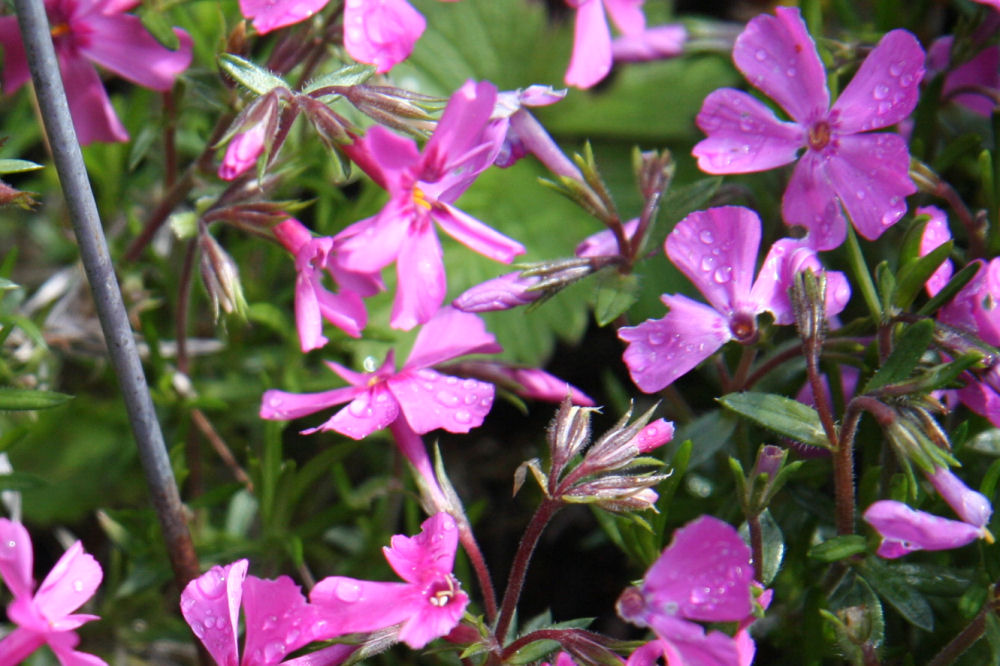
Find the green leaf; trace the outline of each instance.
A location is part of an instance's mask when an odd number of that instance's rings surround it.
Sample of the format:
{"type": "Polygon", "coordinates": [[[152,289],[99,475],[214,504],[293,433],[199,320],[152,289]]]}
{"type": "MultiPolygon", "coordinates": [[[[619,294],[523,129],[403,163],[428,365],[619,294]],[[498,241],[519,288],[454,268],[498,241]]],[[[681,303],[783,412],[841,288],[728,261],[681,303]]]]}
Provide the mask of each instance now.
{"type": "Polygon", "coordinates": [[[948,257],[953,247],[953,241],[949,240],[917,260],[902,267],[897,275],[896,287],[892,296],[892,304],[898,308],[903,309],[908,308],[934,272],[948,257]]]}
{"type": "MultiPolygon", "coordinates": [[[[780,569],[785,551],[785,545],[783,533],[771,514],[766,508],[760,515],[761,531],[763,549],[762,568],[762,582],[766,588],[772,582],[780,569]]],[[[742,539],[749,544],[750,540],[748,523],[744,522],[740,527],[739,532],[742,539]]]]}
{"type": "Polygon", "coordinates": [[[143,25],[153,36],[157,41],[171,51],[176,51],[180,46],[179,38],[165,14],[161,9],[144,7],[139,16],[143,25]]]}
{"type": "Polygon", "coordinates": [[[220,67],[235,80],[258,95],[263,95],[275,88],[291,88],[284,80],[251,62],[233,54],[223,53],[219,58],[220,67]]]}
{"type": "Polygon", "coordinates": [[[855,279],[854,281],[857,287],[861,292],[875,322],[882,321],[882,311],[879,299],[865,259],[852,226],[847,225],[847,237],[845,246],[847,250],[848,265],[855,279]]]}
{"type": "Polygon", "coordinates": [[[613,270],[601,271],[597,278],[598,284],[595,297],[594,314],[598,325],[602,327],[614,321],[638,300],[639,284],[638,276],[634,274],[623,274],[613,270]]]}
{"type": "Polygon", "coordinates": [[[27,172],[43,168],[44,166],[30,161],[19,159],[0,159],[0,175],[5,174],[27,172]]]}
{"type": "Polygon", "coordinates": [[[713,176],[698,180],[692,183],[679,187],[672,187],[664,194],[659,208],[661,212],[655,227],[651,229],[644,244],[646,248],[661,248],[670,230],[682,219],[692,212],[704,208],[719,189],[723,180],[721,176],[713,176]]]}
{"type": "Polygon", "coordinates": [[[934,321],[929,319],[925,319],[908,326],[900,337],[890,356],[874,376],[869,380],[862,393],[869,393],[876,389],[886,385],[899,382],[910,376],[929,346],[934,333],[934,321]]]}
{"type": "Polygon", "coordinates": [[[60,405],[71,399],[74,396],[51,391],[24,389],[18,389],[6,387],[0,387],[0,410],[34,410],[50,408],[60,405]]]}
{"type": "Polygon", "coordinates": [[[828,448],[832,445],[827,439],[816,410],[793,399],[774,394],[755,392],[730,393],[718,399],[722,405],[746,418],[779,434],[808,445],[828,448]]]}
{"type": "Polygon", "coordinates": [[[302,93],[307,94],[320,89],[335,86],[352,86],[364,83],[375,73],[376,67],[367,64],[355,63],[340,68],[311,81],[302,89],[302,93]]]}
{"type": "Polygon", "coordinates": [[[907,581],[891,567],[874,558],[868,558],[858,566],[859,573],[883,599],[891,605],[909,622],[915,626],[928,632],[933,631],[934,621],[932,609],[926,599],[909,585],[907,581]]]}
{"type": "Polygon", "coordinates": [[[827,540],[809,549],[807,556],[828,563],[844,559],[866,551],[866,539],[859,535],[840,535],[827,540]]]}
{"type": "Polygon", "coordinates": [[[6,278],[0,277],[0,291],[7,291],[16,289],[20,288],[20,285],[6,278]]]}
{"type": "Polygon", "coordinates": [[[48,483],[42,478],[32,474],[20,472],[13,472],[0,475],[0,490],[5,491],[19,491],[28,490],[44,486],[48,483]]]}

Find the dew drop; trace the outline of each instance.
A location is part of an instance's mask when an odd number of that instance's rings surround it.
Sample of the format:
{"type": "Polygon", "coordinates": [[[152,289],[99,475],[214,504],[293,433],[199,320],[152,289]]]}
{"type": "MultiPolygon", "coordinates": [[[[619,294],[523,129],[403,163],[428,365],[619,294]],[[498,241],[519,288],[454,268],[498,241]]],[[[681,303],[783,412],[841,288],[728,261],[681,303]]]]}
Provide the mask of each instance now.
{"type": "Polygon", "coordinates": [[[196,621],[191,623],[191,628],[193,632],[199,639],[204,637],[205,633],[205,629],[203,625],[199,622],[196,621]]]}
{"type": "Polygon", "coordinates": [[[678,613],[679,607],[678,603],[674,601],[668,601],[663,604],[662,608],[663,612],[669,615],[675,615],[678,613]]]}
{"type": "Polygon", "coordinates": [[[439,403],[447,407],[452,407],[457,406],[460,402],[460,398],[453,393],[444,390],[437,392],[436,399],[439,403]]]}
{"type": "Polygon", "coordinates": [[[456,421],[463,424],[471,422],[471,416],[469,412],[463,409],[464,410],[459,410],[455,413],[454,417],[456,421]]]}
{"type": "Polygon", "coordinates": [[[890,65],[889,70],[889,74],[894,77],[898,77],[902,73],[904,65],[903,61],[898,61],[890,65]]]}
{"type": "Polygon", "coordinates": [[[282,643],[278,642],[271,642],[264,647],[264,658],[265,662],[276,662],[284,656],[286,649],[282,643]]]}
{"type": "Polygon", "coordinates": [[[874,88],[873,95],[874,99],[878,100],[882,100],[886,98],[890,92],[889,87],[883,84],[879,84],[874,88]]]}
{"type": "Polygon", "coordinates": [[[716,242],[713,234],[711,230],[705,229],[699,233],[699,238],[703,244],[710,245],[716,242]]]}
{"type": "Polygon", "coordinates": [[[713,280],[718,284],[725,284],[730,281],[732,272],[732,267],[728,266],[722,266],[715,271],[713,275],[713,280]]]}
{"type": "Polygon", "coordinates": [[[904,75],[900,77],[899,82],[901,86],[905,87],[909,87],[913,83],[913,79],[912,75],[908,74],[904,74],[904,75]]]}
{"type": "Polygon", "coordinates": [[[345,603],[353,603],[358,601],[361,597],[361,589],[359,585],[353,581],[343,580],[337,583],[335,591],[335,596],[341,601],[345,603]]]}
{"type": "Polygon", "coordinates": [[[797,73],[797,71],[795,67],[789,67],[786,71],[786,76],[790,78],[795,77],[797,73]]]}
{"type": "Polygon", "coordinates": [[[767,58],[767,52],[763,49],[758,49],[755,53],[755,59],[761,62],[767,58]]]}
{"type": "Polygon", "coordinates": [[[864,200],[866,196],[866,192],[864,190],[860,189],[856,191],[855,195],[858,200],[864,200]]]}
{"type": "Polygon", "coordinates": [[[207,598],[218,598],[225,592],[226,582],[225,574],[210,572],[197,579],[197,586],[202,593],[207,598]]]}
{"type": "Polygon", "coordinates": [[[285,638],[286,645],[290,645],[294,643],[300,637],[301,633],[298,629],[293,629],[289,631],[285,638]]]}
{"type": "Polygon", "coordinates": [[[16,548],[17,544],[14,540],[9,540],[6,545],[8,549],[12,549],[16,548]]]}

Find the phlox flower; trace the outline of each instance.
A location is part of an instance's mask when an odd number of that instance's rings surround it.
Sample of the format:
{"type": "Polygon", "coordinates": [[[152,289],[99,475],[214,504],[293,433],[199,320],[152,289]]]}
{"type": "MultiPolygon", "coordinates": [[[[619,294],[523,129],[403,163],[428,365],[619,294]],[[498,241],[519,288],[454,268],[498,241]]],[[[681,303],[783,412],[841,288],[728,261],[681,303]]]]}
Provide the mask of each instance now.
{"type": "Polygon", "coordinates": [[[641,6],[645,0],[566,0],[567,4],[576,10],[574,29],[574,45],[570,63],[565,75],[565,84],[581,88],[589,88],[604,78],[612,68],[612,41],[605,11],[610,13],[612,20],[624,35],[635,35],[645,30],[645,19],[641,6]]]}
{"type": "Polygon", "coordinates": [[[454,517],[441,511],[422,522],[420,533],[412,537],[396,534],[383,552],[391,567],[404,582],[376,582],[336,576],[320,580],[310,593],[310,600],[319,610],[320,616],[338,634],[374,631],[402,623],[398,638],[412,648],[420,649],[435,638],[446,635],[457,626],[468,603],[468,597],[452,573],[458,541],[458,530],[454,517]]]}
{"type": "Polygon", "coordinates": [[[831,108],[824,67],[797,8],[777,7],[776,16],[760,15],[751,20],[737,39],[733,51],[734,62],[750,83],[773,100],[791,117],[791,122],[780,120],[767,106],[742,90],[722,88],[707,96],[697,117],[697,124],[708,136],[692,150],[702,171],[718,174],[758,172],[798,161],[782,200],[782,214],[787,224],[804,226],[809,232],[808,241],[819,250],[837,248],[846,238],[845,211],[860,235],[874,240],[906,213],[905,197],[917,190],[908,177],[909,157],[905,141],[896,133],[861,134],[866,131],[886,128],[906,118],[916,106],[925,54],[914,36],[905,30],[891,30],[874,48],[831,108]]]}
{"type": "MultiPolygon", "coordinates": [[[[129,136],[116,114],[99,77],[91,63],[97,64],[139,85],[159,91],[170,91],[176,78],[191,62],[193,44],[185,31],[174,29],[181,46],[174,52],[160,44],[143,26],[139,18],[124,12],[138,5],[138,0],[44,0],[71,114],[80,143],[85,145],[95,141],[127,141],[129,136]]],[[[15,16],[0,17],[0,42],[4,50],[3,86],[6,93],[12,93],[30,79],[25,53],[15,16]]]]}
{"type": "MultiPolygon", "coordinates": [[[[927,68],[929,73],[946,72],[941,94],[943,98],[964,106],[980,116],[989,117],[997,104],[995,95],[1000,91],[1000,47],[993,45],[982,48],[974,57],[950,69],[952,47],[954,43],[954,36],[947,36],[935,40],[928,49],[927,58],[927,68]],[[993,92],[993,96],[976,93],[976,89],[993,92]]],[[[992,30],[999,28],[994,20],[992,30]]]]}
{"type": "Polygon", "coordinates": [[[75,651],[79,638],[74,630],[86,623],[100,618],[93,615],[72,613],[92,597],[102,580],[102,568],[92,556],[84,552],[82,542],[76,541],[63,555],[33,594],[33,549],[29,534],[21,524],[0,517],[0,574],[14,598],[7,608],[7,616],[17,627],[0,641],[0,666],[10,666],[19,663],[44,644],[48,645],[63,666],[106,666],[106,662],[96,656],[75,651]]]}
{"type": "Polygon", "coordinates": [[[260,34],[265,34],[274,30],[306,20],[321,10],[329,0],[240,0],[240,8],[242,15],[251,20],[253,27],[260,34]]]}
{"type": "Polygon", "coordinates": [[[863,517],[882,537],[882,541],[875,554],[887,559],[895,559],[919,550],[946,550],[961,547],[979,538],[985,538],[988,533],[985,528],[962,521],[956,521],[913,509],[905,504],[894,500],[881,500],[872,504],[865,512],[863,517]]]}
{"type": "Polygon", "coordinates": [[[328,362],[328,367],[352,386],[311,394],[294,394],[276,390],[264,392],[259,417],[270,420],[282,420],[298,418],[345,402],[350,403],[320,426],[302,431],[307,434],[318,431],[334,430],[354,439],[362,439],[402,418],[415,433],[422,434],[438,428],[457,433],[465,433],[481,424],[493,403],[494,385],[472,379],[461,379],[436,372],[431,366],[469,353],[496,353],[502,350],[477,316],[445,307],[419,331],[407,361],[399,372],[394,369],[394,355],[391,351],[382,366],[372,373],[356,373],[336,363],[328,362]]]}
{"type": "Polygon", "coordinates": [[[640,32],[621,36],[613,40],[612,45],[613,58],[615,62],[637,62],[663,59],[678,56],[683,52],[687,37],[687,32],[682,24],[668,24],[646,29],[640,32]]]}
{"type": "MultiPolygon", "coordinates": [[[[669,309],[666,317],[619,329],[619,337],[627,343],[624,360],[636,385],[647,394],[662,389],[712,355],[728,341],[752,342],[757,336],[756,316],[770,311],[776,324],[787,325],[794,322],[794,314],[788,293],[796,273],[809,269],[818,272],[822,269],[815,252],[802,241],[782,238],[771,246],[755,281],[753,277],[761,236],[761,221],[754,211],[741,207],[721,207],[692,213],[681,221],[669,235],[665,243],[666,254],[708,300],[710,305],[705,305],[682,295],[663,295],[661,299],[669,309]]],[[[831,317],[843,309],[851,295],[848,283],[842,272],[827,272],[826,314],[831,317]]]]}
{"type": "Polygon", "coordinates": [[[378,275],[354,273],[343,268],[339,263],[334,239],[329,237],[314,238],[298,220],[288,219],[274,227],[273,232],[285,248],[294,255],[296,269],[295,306],[296,322],[302,351],[306,352],[324,346],[329,340],[322,334],[323,320],[328,321],[353,337],[359,337],[367,321],[367,312],[361,297],[372,295],[384,288],[378,275]],[[325,271],[340,288],[340,293],[333,293],[322,284],[325,271]]]}
{"type": "Polygon", "coordinates": [[[711,516],[702,516],[676,531],[671,543],[647,572],[640,586],[627,589],[619,598],[616,607],[621,617],[639,626],[652,628],[659,640],[636,652],[628,663],[638,665],[655,663],[655,657],[662,655],[668,664],[697,664],[701,666],[730,666],[740,663],[740,651],[734,638],[718,631],[705,632],[696,622],[740,622],[750,617],[753,610],[751,551],[731,526],[711,516]]]}
{"type": "Polygon", "coordinates": [[[394,328],[407,330],[430,319],[442,304],[447,289],[441,247],[434,230],[435,224],[464,245],[494,260],[509,263],[525,250],[521,244],[501,234],[451,205],[494,160],[503,137],[496,132],[487,132],[496,97],[496,88],[490,83],[468,81],[452,96],[433,135],[420,153],[412,140],[403,138],[381,127],[373,127],[365,137],[344,148],[345,152],[379,184],[389,190],[390,200],[377,216],[355,223],[338,235],[343,253],[342,267],[355,272],[372,273],[395,261],[398,281],[390,322],[394,328]]]}
{"type": "Polygon", "coordinates": [[[189,582],[181,595],[180,607],[185,620],[219,666],[271,666],[279,663],[291,666],[333,666],[342,662],[357,648],[352,645],[335,645],[296,659],[284,660],[285,656],[314,640],[325,640],[338,635],[319,616],[318,610],[306,602],[298,586],[287,575],[271,581],[247,575],[248,561],[244,559],[225,566],[215,566],[198,578],[189,582]],[[245,632],[243,656],[241,661],[237,643],[240,606],[245,616],[245,632]]]}

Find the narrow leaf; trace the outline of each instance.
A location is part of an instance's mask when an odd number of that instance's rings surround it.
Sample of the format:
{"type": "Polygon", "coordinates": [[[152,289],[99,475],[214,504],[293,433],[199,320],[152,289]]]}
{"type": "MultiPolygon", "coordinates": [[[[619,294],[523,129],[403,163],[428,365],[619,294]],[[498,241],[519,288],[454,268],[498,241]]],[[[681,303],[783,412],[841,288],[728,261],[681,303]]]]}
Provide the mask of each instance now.
{"type": "Polygon", "coordinates": [[[229,53],[224,53],[219,58],[221,68],[235,80],[250,90],[260,95],[265,94],[274,88],[289,88],[288,84],[282,79],[255,64],[240,57],[229,53]]]}
{"type": "Polygon", "coordinates": [[[730,393],[718,399],[722,405],[746,418],[787,437],[807,445],[830,448],[830,443],[827,439],[816,410],[793,399],[778,395],[756,392],[730,393]]]}
{"type": "Polygon", "coordinates": [[[18,173],[31,171],[43,168],[42,165],[27,160],[17,159],[0,159],[0,174],[18,173]]]}
{"type": "Polygon", "coordinates": [[[917,365],[930,344],[934,331],[934,322],[929,319],[925,319],[908,326],[900,337],[895,348],[885,363],[868,382],[862,393],[869,393],[876,389],[886,385],[899,382],[909,377],[917,365]]]}
{"type": "Polygon", "coordinates": [[[896,281],[896,287],[892,297],[892,302],[897,308],[904,309],[908,308],[935,270],[948,258],[953,246],[953,241],[947,241],[919,259],[902,267],[898,273],[896,281]]]}
{"type": "Polygon", "coordinates": [[[918,310],[917,314],[921,316],[931,316],[941,307],[952,300],[952,299],[964,286],[974,278],[979,269],[978,263],[970,263],[955,274],[949,282],[933,297],[918,310]]]}
{"type": "Polygon", "coordinates": [[[866,548],[866,539],[859,535],[844,535],[831,538],[809,549],[807,556],[828,563],[844,559],[853,555],[865,552],[866,548]]]}
{"type": "Polygon", "coordinates": [[[0,410],[35,410],[55,407],[71,399],[73,396],[57,392],[40,390],[20,389],[1,387],[0,392],[0,410]]]}
{"type": "Polygon", "coordinates": [[[345,66],[311,81],[302,89],[302,94],[308,94],[314,91],[333,86],[350,86],[362,84],[370,78],[376,71],[376,67],[366,64],[356,63],[345,66]]]}

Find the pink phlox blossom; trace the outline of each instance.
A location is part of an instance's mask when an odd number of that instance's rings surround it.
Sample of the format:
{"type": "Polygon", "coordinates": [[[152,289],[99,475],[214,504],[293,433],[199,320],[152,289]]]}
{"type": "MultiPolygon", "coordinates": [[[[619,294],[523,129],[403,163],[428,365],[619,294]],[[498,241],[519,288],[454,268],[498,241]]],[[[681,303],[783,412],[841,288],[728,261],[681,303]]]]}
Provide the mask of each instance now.
{"type": "MultiPolygon", "coordinates": [[[[623,358],[637,387],[648,393],[662,389],[712,355],[728,341],[753,342],[757,335],[756,316],[769,311],[779,326],[795,322],[788,292],[796,273],[808,269],[819,272],[822,268],[815,252],[802,240],[782,239],[772,245],[755,280],[751,284],[761,237],[761,222],[756,213],[744,207],[721,207],[692,213],[681,221],[669,235],[665,243],[666,254],[708,300],[708,306],[681,295],[663,295],[662,300],[669,310],[663,319],[651,319],[637,326],[620,328],[618,336],[628,344],[623,358]]],[[[826,314],[831,317],[843,310],[850,296],[849,285],[843,273],[827,271],[826,314]]]]}
{"type": "MultiPolygon", "coordinates": [[[[170,91],[177,76],[187,68],[192,59],[192,41],[187,33],[179,29],[174,30],[181,44],[174,52],[160,44],[145,28],[138,17],[124,12],[138,5],[138,0],[44,0],[73,122],[80,143],[128,141],[128,133],[117,117],[98,74],[91,63],[97,64],[138,85],[160,91],[170,91]]],[[[15,16],[0,17],[0,39],[4,52],[3,89],[10,94],[31,79],[15,16]]]]}
{"type": "Polygon", "coordinates": [[[616,606],[620,616],[636,625],[651,628],[658,637],[655,648],[646,647],[640,655],[633,654],[628,664],[652,664],[658,649],[668,664],[688,664],[730,666],[739,663],[739,651],[733,638],[719,631],[707,632],[695,622],[741,622],[753,613],[753,570],[750,550],[731,526],[711,516],[702,516],[676,531],[671,543],[647,572],[641,586],[627,589],[620,597],[616,606]]]}
{"type": "Polygon", "coordinates": [[[574,44],[570,63],[565,75],[565,84],[581,88],[589,88],[603,79],[612,68],[612,41],[605,11],[609,13],[617,28],[625,35],[635,35],[643,32],[645,28],[645,19],[642,9],[643,0],[566,0],[567,4],[576,10],[574,29],[574,44]]]}
{"type": "Polygon", "coordinates": [[[924,52],[913,35],[902,29],[887,33],[869,55],[831,108],[824,67],[797,8],[777,7],[776,16],[760,15],[751,20],[734,44],[733,58],[737,67],[753,85],[775,101],[793,120],[783,122],[765,105],[744,91],[727,88],[716,90],[707,97],[697,117],[697,124],[708,136],[692,150],[702,171],[719,174],[764,171],[798,160],[782,200],[782,214],[787,224],[804,226],[809,232],[807,239],[818,250],[837,248],[846,238],[845,212],[862,237],[874,240],[906,213],[905,197],[917,190],[908,177],[909,157],[905,141],[896,133],[861,134],[897,124],[911,113],[918,99],[918,85],[924,73],[924,52]]]}
{"type": "MultiPolygon", "coordinates": [[[[621,251],[618,245],[617,237],[611,229],[604,229],[589,236],[579,243],[575,249],[576,257],[594,257],[620,255],[621,251]]],[[[637,217],[623,223],[624,236],[632,242],[639,225],[640,221],[637,217]]]]}
{"type": "Polygon", "coordinates": [[[986,538],[989,533],[984,527],[974,525],[961,521],[951,520],[921,511],[916,510],[903,503],[893,500],[881,500],[872,504],[865,512],[863,517],[882,537],[882,542],[876,552],[879,556],[888,559],[895,559],[919,550],[946,550],[961,547],[979,538],[986,538]]]}
{"type": "Polygon", "coordinates": [[[218,171],[218,175],[221,179],[229,181],[233,180],[253,166],[265,149],[266,127],[262,124],[255,124],[245,131],[237,133],[230,142],[218,171]]]}
{"type": "Polygon", "coordinates": [[[321,10],[327,4],[328,0],[239,0],[240,10],[244,17],[252,20],[252,25],[257,32],[262,35],[277,29],[303,21],[311,17],[321,10]]]}
{"type": "Polygon", "coordinates": [[[409,56],[416,42],[425,30],[426,24],[424,17],[405,0],[347,0],[344,9],[344,45],[349,55],[357,61],[376,66],[378,73],[384,73],[409,56]]]}
{"type": "Polygon", "coordinates": [[[504,137],[494,161],[495,165],[502,168],[510,167],[528,153],[532,153],[555,173],[579,178],[579,171],[566,157],[543,127],[526,108],[555,104],[566,96],[566,90],[556,90],[551,87],[536,84],[523,89],[500,92],[490,119],[491,129],[504,137]]]}
{"type": "Polygon", "coordinates": [[[330,237],[313,237],[298,220],[288,219],[273,228],[275,236],[294,257],[296,270],[295,305],[296,321],[302,352],[323,347],[329,340],[321,333],[324,319],[353,337],[359,337],[367,321],[367,312],[362,299],[384,289],[379,274],[358,273],[345,269],[340,263],[335,240],[330,237]],[[324,284],[324,271],[340,288],[339,293],[333,293],[324,284]]]}
{"type": "Polygon", "coordinates": [[[971,489],[948,468],[941,467],[935,469],[933,473],[927,475],[928,479],[945,502],[952,508],[962,521],[981,528],[986,526],[992,514],[992,508],[988,499],[982,494],[971,489]]]}
{"type": "Polygon", "coordinates": [[[310,593],[310,601],[320,609],[321,617],[339,634],[374,631],[402,623],[398,638],[412,648],[420,649],[435,638],[447,635],[459,622],[468,603],[468,597],[452,573],[458,540],[458,529],[453,517],[444,512],[433,515],[422,523],[420,533],[412,537],[397,535],[392,537],[390,546],[382,549],[392,569],[406,582],[376,582],[336,576],[320,580],[310,593]]]}
{"type": "Polygon", "coordinates": [[[997,105],[995,95],[1000,93],[1000,47],[993,45],[984,47],[969,60],[951,68],[951,53],[954,42],[954,36],[945,36],[934,41],[928,49],[927,58],[928,74],[946,73],[942,89],[942,99],[950,100],[967,108],[978,115],[988,117],[997,105]],[[993,92],[993,96],[976,92],[977,88],[993,92]]]}
{"type": "Polygon", "coordinates": [[[270,666],[280,663],[289,666],[333,666],[342,662],[357,648],[352,645],[335,645],[299,658],[284,659],[289,654],[313,641],[329,639],[339,634],[331,632],[329,624],[320,619],[318,609],[306,602],[298,585],[285,575],[270,581],[247,575],[248,561],[244,559],[225,566],[215,566],[198,578],[189,582],[181,595],[180,607],[185,620],[219,666],[270,666]],[[245,632],[243,655],[240,659],[237,641],[240,607],[244,612],[245,632]]]}
{"type": "MultiPolygon", "coordinates": [[[[933,206],[925,206],[916,208],[916,215],[928,217],[919,245],[919,256],[924,256],[951,239],[951,235],[945,213],[940,208],[933,206]]],[[[947,258],[935,271],[927,281],[925,287],[928,294],[933,297],[944,287],[951,278],[953,273],[953,262],[947,258]]]]}
{"type": "Polygon", "coordinates": [[[462,379],[438,373],[431,366],[465,354],[478,353],[496,353],[502,350],[477,316],[444,307],[418,334],[408,360],[398,373],[394,367],[394,355],[391,350],[382,366],[370,373],[356,373],[336,363],[328,362],[328,366],[351,386],[313,394],[295,394],[269,389],[262,398],[260,418],[272,420],[284,420],[297,418],[346,402],[350,403],[320,426],[304,430],[304,435],[318,431],[334,430],[354,439],[361,439],[402,417],[416,434],[422,434],[438,428],[457,433],[465,433],[481,424],[493,403],[494,385],[468,378],[462,379]]]}
{"type": "Polygon", "coordinates": [[[442,304],[447,289],[441,247],[434,229],[435,224],[462,244],[496,261],[510,263],[516,255],[524,252],[523,246],[451,205],[494,160],[503,137],[489,129],[489,118],[496,100],[496,88],[490,83],[469,81],[452,96],[434,133],[421,154],[413,141],[396,135],[381,127],[372,128],[365,137],[344,148],[345,152],[379,184],[389,190],[390,200],[377,216],[356,223],[337,236],[343,240],[343,267],[361,273],[372,273],[395,261],[398,280],[390,323],[395,328],[407,330],[430,319],[442,304]]]}
{"type": "Polygon", "coordinates": [[[0,517],[0,573],[13,598],[7,609],[7,618],[18,626],[0,640],[0,666],[12,666],[19,663],[44,644],[48,645],[63,666],[107,666],[105,662],[96,656],[76,651],[79,638],[75,631],[81,625],[100,618],[94,615],[73,613],[93,596],[101,582],[103,574],[100,566],[92,556],[84,552],[82,543],[77,541],[63,554],[38,588],[34,591],[33,568],[33,549],[29,534],[22,524],[0,517]]]}
{"type": "Polygon", "coordinates": [[[569,396],[574,405],[593,406],[597,403],[582,391],[568,382],[541,369],[514,365],[501,361],[475,359],[449,364],[445,369],[467,377],[471,377],[494,384],[500,388],[508,390],[523,398],[557,403],[569,396]]]}
{"type": "Polygon", "coordinates": [[[641,32],[621,36],[614,39],[612,43],[612,53],[614,62],[637,62],[664,59],[678,56],[682,54],[687,40],[687,32],[682,24],[667,24],[646,29],[641,32]]]}

